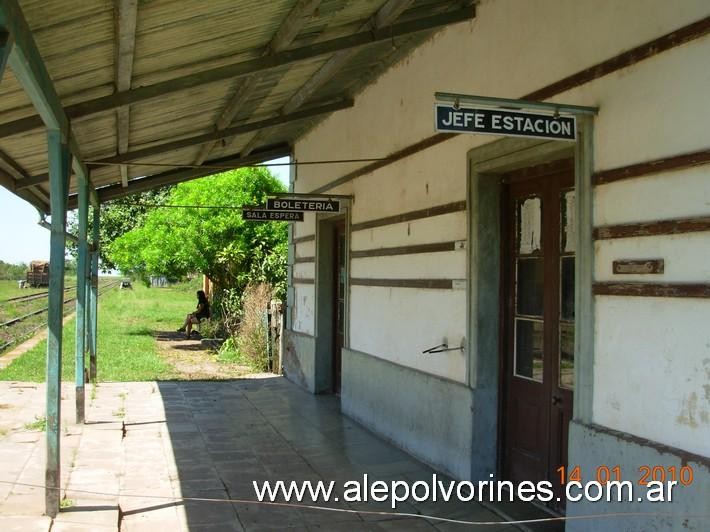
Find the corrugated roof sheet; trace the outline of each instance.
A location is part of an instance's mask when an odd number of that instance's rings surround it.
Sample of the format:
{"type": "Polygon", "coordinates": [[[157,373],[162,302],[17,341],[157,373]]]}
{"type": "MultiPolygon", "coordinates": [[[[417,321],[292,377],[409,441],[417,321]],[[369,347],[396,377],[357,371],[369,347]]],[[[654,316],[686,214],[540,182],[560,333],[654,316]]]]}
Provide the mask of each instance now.
{"type": "MultiPolygon", "coordinates": [[[[130,87],[134,89],[221,67],[264,57],[283,24],[297,24],[298,31],[278,49],[292,49],[358,33],[385,6],[402,5],[395,23],[461,8],[461,1],[413,0],[239,0],[154,0],[138,2],[130,87]],[[308,16],[297,20],[290,17],[298,4],[308,16]]],[[[20,0],[20,4],[46,67],[64,107],[116,93],[120,21],[118,3],[107,0],[20,0]]],[[[233,97],[242,89],[245,77],[208,83],[129,105],[128,152],[214,131],[233,97]]],[[[331,55],[324,55],[254,74],[250,91],[244,95],[243,103],[221,127],[279,116],[295,93],[324,65],[331,55]]],[[[350,97],[431,34],[431,30],[396,38],[393,43],[368,44],[333,74],[297,108],[350,97]]],[[[117,155],[119,143],[117,111],[113,109],[73,119],[71,128],[85,162],[117,155]]],[[[255,155],[262,149],[277,144],[291,144],[323,117],[312,117],[217,142],[206,156],[206,161],[237,156],[247,145],[255,155]]],[[[23,179],[47,174],[46,136],[42,127],[27,131],[13,131],[0,138],[0,150],[21,169],[23,179]]],[[[0,84],[0,127],[37,113],[11,70],[6,69],[0,84]]],[[[201,144],[140,159],[144,162],[189,166],[200,161],[201,144]]],[[[96,187],[114,186],[121,181],[119,166],[91,166],[92,181],[96,187]]],[[[129,180],[166,172],[170,168],[132,164],[129,168],[129,180]]],[[[48,194],[48,182],[24,190],[23,195],[41,207],[48,194]]],[[[22,180],[0,168],[0,182],[12,190],[22,186],[22,180]]]]}

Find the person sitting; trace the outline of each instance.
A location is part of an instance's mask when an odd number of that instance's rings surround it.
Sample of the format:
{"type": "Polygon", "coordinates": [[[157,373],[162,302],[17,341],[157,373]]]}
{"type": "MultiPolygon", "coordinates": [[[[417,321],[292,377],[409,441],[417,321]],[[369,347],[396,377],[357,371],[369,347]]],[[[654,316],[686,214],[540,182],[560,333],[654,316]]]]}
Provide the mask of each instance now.
{"type": "Polygon", "coordinates": [[[200,320],[210,318],[210,312],[209,303],[204,291],[200,290],[196,293],[198,301],[196,311],[187,315],[184,322],[183,326],[176,331],[181,332],[186,332],[186,338],[189,339],[192,331],[192,326],[200,323],[200,320]]]}

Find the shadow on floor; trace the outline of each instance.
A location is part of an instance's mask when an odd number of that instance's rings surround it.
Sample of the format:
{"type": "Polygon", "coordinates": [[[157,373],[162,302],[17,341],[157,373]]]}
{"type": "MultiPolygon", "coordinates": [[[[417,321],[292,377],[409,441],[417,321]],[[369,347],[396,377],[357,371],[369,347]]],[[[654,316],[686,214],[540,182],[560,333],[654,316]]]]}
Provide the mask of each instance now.
{"type": "MultiPolygon", "coordinates": [[[[412,499],[399,503],[394,511],[388,502],[344,502],[346,481],[363,481],[366,475],[370,485],[375,481],[431,482],[434,471],[341,414],[339,400],[333,396],[313,396],[279,376],[216,382],[156,382],[164,411],[168,440],[161,443],[175,462],[170,466],[173,490],[178,486],[181,497],[210,500],[187,500],[182,503],[184,526],[190,530],[329,530],[462,530],[511,531],[519,529],[508,525],[475,526],[423,519],[418,515],[427,515],[466,521],[500,522],[502,518],[491,510],[473,502],[418,502],[412,499]],[[315,503],[308,495],[301,504],[324,506],[349,511],[341,512],[257,504],[253,482],[262,487],[264,481],[334,481],[333,495],[340,500],[325,502],[322,495],[315,503]]],[[[175,510],[174,503],[147,500],[122,511],[128,525],[141,514],[175,510]]],[[[141,430],[150,430],[151,419],[126,422],[127,441],[141,430]]],[[[133,443],[144,453],[157,453],[155,439],[144,438],[133,443]]],[[[437,479],[448,483],[449,477],[437,473],[437,479]]],[[[533,530],[556,530],[561,528],[548,526],[533,530]]]]}

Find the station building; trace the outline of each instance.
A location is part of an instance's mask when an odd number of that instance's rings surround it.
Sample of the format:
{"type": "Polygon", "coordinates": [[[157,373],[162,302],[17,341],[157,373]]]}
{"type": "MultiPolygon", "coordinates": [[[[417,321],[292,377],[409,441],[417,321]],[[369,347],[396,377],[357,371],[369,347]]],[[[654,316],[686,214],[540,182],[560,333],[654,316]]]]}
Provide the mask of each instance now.
{"type": "Polygon", "coordinates": [[[340,212],[307,213],[290,228],[289,281],[282,365],[287,378],[316,394],[338,393],[343,412],[420,459],[460,480],[551,481],[560,497],[559,480],[660,480],[678,481],[671,504],[549,501],[551,509],[573,516],[647,512],[646,516],[569,520],[567,530],[706,530],[710,495],[710,107],[710,4],[705,0],[464,0],[345,0],[199,1],[5,0],[0,3],[0,184],[51,217],[47,366],[46,513],[56,517],[60,504],[61,366],[66,210],[78,208],[78,255],[75,396],[77,423],[85,422],[85,354],[91,379],[97,377],[97,288],[100,204],[118,198],[287,155],[292,157],[291,192],[304,195],[284,200],[341,201],[340,212]]]}
{"type": "MultiPolygon", "coordinates": [[[[604,479],[605,467],[637,485],[649,467],[653,479],[675,480],[682,467],[693,474],[692,486],[678,485],[672,504],[568,502],[566,512],[571,516],[618,511],[688,514],[707,512],[710,488],[710,147],[708,92],[710,88],[710,7],[706,1],[597,2],[485,0],[478,3],[475,19],[443,28],[356,95],[353,107],[330,115],[295,141],[292,157],[296,162],[360,159],[353,163],[295,166],[290,179],[292,192],[340,197],[345,208],[334,214],[306,213],[304,223],[293,223],[290,235],[288,312],[282,364],[286,377],[314,393],[339,393],[343,412],[430,465],[459,479],[558,480],[578,465],[584,480],[604,479]],[[576,116],[576,140],[439,132],[434,127],[437,92],[461,95],[448,101],[465,110],[470,95],[558,104],[560,116],[576,116]],[[597,109],[591,113],[564,112],[564,105],[597,109]]],[[[660,517],[650,521],[616,521],[624,529],[703,529],[703,520],[660,517]]],[[[567,523],[567,530],[592,530],[599,522],[580,520],[567,523]]],[[[505,101],[491,100],[487,108],[506,109],[505,101]]]]}

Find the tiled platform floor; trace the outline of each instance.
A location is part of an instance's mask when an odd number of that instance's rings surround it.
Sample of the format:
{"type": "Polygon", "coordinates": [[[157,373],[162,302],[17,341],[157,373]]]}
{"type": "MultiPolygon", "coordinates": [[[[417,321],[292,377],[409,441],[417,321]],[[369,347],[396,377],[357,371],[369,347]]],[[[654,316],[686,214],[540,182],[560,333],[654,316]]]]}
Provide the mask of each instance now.
{"type": "MultiPolygon", "coordinates": [[[[100,384],[92,395],[89,386],[87,424],[82,427],[65,421],[73,421],[73,388],[64,388],[62,451],[64,468],[62,474],[67,501],[51,530],[116,530],[120,521],[121,531],[197,530],[214,531],[248,530],[484,530],[489,531],[518,530],[507,525],[469,526],[403,516],[337,512],[268,506],[227,500],[255,501],[252,481],[277,480],[333,480],[340,486],[347,480],[361,480],[364,474],[373,480],[431,480],[432,470],[342,415],[336,397],[310,395],[281,377],[263,375],[231,381],[114,383],[100,384]],[[185,500],[181,498],[225,500],[221,502],[185,500]]],[[[7,426],[5,436],[0,437],[1,481],[42,484],[44,474],[44,446],[42,433],[23,431],[21,420],[42,413],[44,405],[44,386],[20,388],[18,383],[0,383],[0,404],[9,405],[0,411],[0,427],[7,426]]],[[[0,529],[5,530],[49,530],[49,519],[40,517],[44,507],[43,489],[0,484],[0,529]]],[[[500,521],[502,517],[475,503],[416,502],[412,500],[398,504],[396,512],[474,521],[500,521]]],[[[326,506],[361,511],[392,512],[388,503],[361,503],[329,502],[326,506]]]]}

